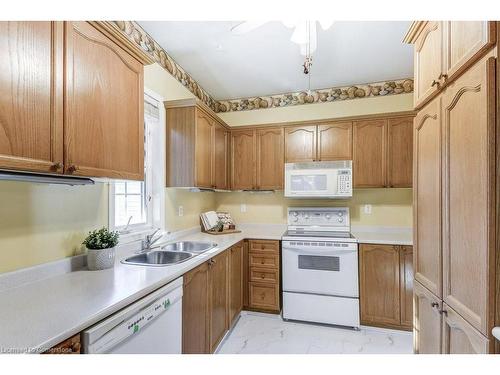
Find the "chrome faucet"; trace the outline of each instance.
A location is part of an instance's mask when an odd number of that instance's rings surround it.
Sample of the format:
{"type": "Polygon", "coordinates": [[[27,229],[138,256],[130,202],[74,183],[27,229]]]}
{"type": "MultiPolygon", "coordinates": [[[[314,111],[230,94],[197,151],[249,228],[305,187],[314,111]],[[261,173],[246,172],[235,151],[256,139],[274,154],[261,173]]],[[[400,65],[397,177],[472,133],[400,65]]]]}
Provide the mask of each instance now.
{"type": "Polygon", "coordinates": [[[159,228],[158,228],[151,234],[146,235],[144,240],[142,240],[140,253],[148,252],[151,251],[151,246],[159,240],[164,235],[161,235],[156,238],[154,238],[155,234],[161,229],[159,228]]]}

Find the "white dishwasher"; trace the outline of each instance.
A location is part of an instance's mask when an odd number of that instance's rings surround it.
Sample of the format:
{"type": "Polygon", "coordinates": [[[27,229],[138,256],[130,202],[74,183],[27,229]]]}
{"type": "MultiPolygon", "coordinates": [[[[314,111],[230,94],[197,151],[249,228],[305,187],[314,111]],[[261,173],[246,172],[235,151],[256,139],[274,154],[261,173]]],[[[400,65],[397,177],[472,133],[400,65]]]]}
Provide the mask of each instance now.
{"type": "Polygon", "coordinates": [[[182,349],[182,309],[183,281],[181,277],[143,298],[83,332],[83,352],[89,354],[107,353],[126,354],[180,354],[182,349]]]}

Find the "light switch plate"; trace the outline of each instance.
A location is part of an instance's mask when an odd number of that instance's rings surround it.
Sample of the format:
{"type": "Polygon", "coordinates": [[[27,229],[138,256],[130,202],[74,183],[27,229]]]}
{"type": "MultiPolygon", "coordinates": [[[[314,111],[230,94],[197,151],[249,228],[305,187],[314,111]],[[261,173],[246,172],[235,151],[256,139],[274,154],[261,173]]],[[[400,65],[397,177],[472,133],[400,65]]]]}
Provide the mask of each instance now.
{"type": "Polygon", "coordinates": [[[372,212],[372,205],[370,204],[365,204],[364,207],[364,213],[367,214],[371,214],[372,212]]]}
{"type": "Polygon", "coordinates": [[[181,217],[183,216],[183,206],[178,206],[178,216],[181,217]]]}
{"type": "Polygon", "coordinates": [[[245,213],[247,211],[247,207],[246,204],[241,204],[240,207],[240,212],[245,213]]]}

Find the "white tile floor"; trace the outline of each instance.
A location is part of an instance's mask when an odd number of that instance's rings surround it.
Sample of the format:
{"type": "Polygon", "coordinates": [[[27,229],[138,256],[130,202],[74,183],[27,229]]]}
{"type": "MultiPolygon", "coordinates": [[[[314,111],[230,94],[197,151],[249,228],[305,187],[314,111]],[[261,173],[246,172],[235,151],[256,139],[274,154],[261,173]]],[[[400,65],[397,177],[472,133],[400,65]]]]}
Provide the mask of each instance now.
{"type": "Polygon", "coordinates": [[[364,353],[371,354],[412,354],[412,332],[407,332],[366,327],[362,327],[359,331],[318,325],[282,321],[281,316],[276,315],[248,312],[242,312],[240,319],[219,348],[218,353],[223,354],[340,354],[349,353],[360,354],[364,353]]]}

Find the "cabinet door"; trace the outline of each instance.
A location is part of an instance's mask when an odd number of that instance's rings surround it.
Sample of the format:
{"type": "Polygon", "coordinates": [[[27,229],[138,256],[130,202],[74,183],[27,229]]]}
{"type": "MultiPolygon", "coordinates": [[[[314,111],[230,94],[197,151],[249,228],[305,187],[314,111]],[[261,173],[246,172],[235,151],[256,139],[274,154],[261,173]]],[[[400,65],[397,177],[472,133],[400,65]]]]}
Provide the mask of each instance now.
{"type": "Polygon", "coordinates": [[[490,343],[488,339],[481,334],[478,330],[474,329],[471,325],[449,306],[443,303],[443,334],[442,353],[447,354],[488,354],[490,351],[490,343]]]}
{"type": "Polygon", "coordinates": [[[415,43],[414,50],[414,76],[415,78],[414,99],[415,108],[419,106],[438,89],[440,76],[443,71],[443,30],[443,26],[441,21],[429,21],[425,26],[415,43]]]}
{"type": "Polygon", "coordinates": [[[0,22],[0,105],[0,168],[59,173],[63,173],[63,24],[59,22],[0,22]]]}
{"type": "Polygon", "coordinates": [[[223,337],[228,329],[228,280],[228,252],[225,251],[213,258],[209,263],[209,284],[210,306],[210,352],[214,352],[223,337]]]}
{"type": "Polygon", "coordinates": [[[196,187],[207,188],[212,188],[215,186],[213,177],[214,151],[213,133],[214,131],[214,122],[210,117],[200,110],[197,110],[196,127],[195,165],[196,177],[195,183],[196,187]]]}
{"type": "Polygon", "coordinates": [[[140,180],[144,179],[144,126],[143,103],[144,99],[143,78],[143,65],[127,53],[87,22],[65,22],[65,66],[66,70],[65,83],[65,124],[64,131],[65,173],[75,175],[140,180]]]}
{"type": "Polygon", "coordinates": [[[413,210],[414,220],[414,257],[415,279],[438,297],[442,297],[442,251],[441,230],[442,226],[441,193],[441,95],[423,108],[414,119],[414,204],[413,210]]]}
{"type": "Polygon", "coordinates": [[[231,181],[232,179],[231,187],[235,190],[256,189],[256,174],[255,167],[256,155],[255,134],[255,130],[247,130],[245,131],[233,131],[231,134],[231,181]]]}
{"type": "Polygon", "coordinates": [[[367,120],[354,122],[353,129],[353,161],[354,187],[386,187],[386,160],[387,120],[383,119],[376,120],[367,120]]]}
{"type": "Polygon", "coordinates": [[[382,245],[360,244],[360,302],[361,318],[362,324],[385,326],[400,326],[400,264],[398,247],[390,245],[382,245]]]}
{"type": "Polygon", "coordinates": [[[229,188],[228,168],[229,152],[229,133],[221,124],[216,124],[214,134],[214,184],[216,188],[225,190],[229,188]]]}
{"type": "Polygon", "coordinates": [[[229,302],[229,321],[231,325],[240,313],[243,307],[243,241],[231,247],[229,255],[230,255],[229,266],[230,271],[229,282],[230,297],[229,302]]]}
{"type": "Polygon", "coordinates": [[[310,162],[316,160],[316,134],[317,126],[298,126],[296,127],[291,127],[285,128],[285,162],[289,163],[296,162],[310,162]]]}
{"type": "Polygon", "coordinates": [[[446,21],[444,24],[444,36],[445,52],[444,61],[448,80],[465,69],[469,62],[473,62],[474,57],[491,47],[496,42],[496,22],[492,21],[446,21]]]}
{"type": "Polygon", "coordinates": [[[412,187],[412,174],[413,152],[413,117],[388,119],[388,125],[387,129],[388,135],[388,147],[387,168],[388,187],[412,187]]]}
{"type": "Polygon", "coordinates": [[[318,141],[317,150],[318,148],[318,153],[317,157],[319,161],[346,160],[352,160],[352,122],[337,122],[339,123],[334,123],[318,125],[317,133],[318,141]]]}
{"type": "Polygon", "coordinates": [[[442,301],[425,288],[419,282],[415,282],[414,287],[414,301],[415,315],[413,329],[414,327],[414,352],[420,354],[440,354],[442,343],[442,320],[440,312],[442,307],[442,301]]]}
{"type": "Polygon", "coordinates": [[[413,246],[399,246],[400,256],[400,316],[401,326],[411,330],[413,320],[413,281],[414,277],[413,272],[413,246]]]}
{"type": "Polygon", "coordinates": [[[283,128],[266,128],[266,129],[257,129],[257,189],[264,190],[283,190],[284,172],[284,135],[283,128]]]}
{"type": "Polygon", "coordinates": [[[196,354],[209,353],[210,349],[209,344],[209,270],[208,262],[203,264],[185,274],[184,278],[182,306],[182,346],[184,354],[196,354]]]}
{"type": "Polygon", "coordinates": [[[493,262],[495,250],[492,238],[494,231],[493,198],[492,194],[495,178],[495,166],[494,144],[495,126],[493,101],[495,97],[494,72],[494,60],[486,56],[449,86],[443,96],[444,158],[444,192],[443,271],[443,300],[452,308],[483,334],[488,336],[491,324],[491,288],[494,288],[494,274],[489,268],[493,262]]]}

